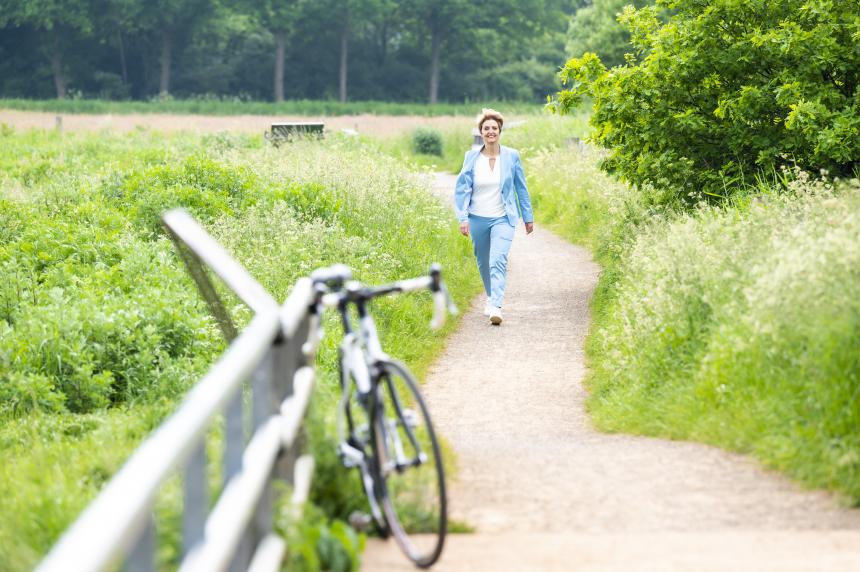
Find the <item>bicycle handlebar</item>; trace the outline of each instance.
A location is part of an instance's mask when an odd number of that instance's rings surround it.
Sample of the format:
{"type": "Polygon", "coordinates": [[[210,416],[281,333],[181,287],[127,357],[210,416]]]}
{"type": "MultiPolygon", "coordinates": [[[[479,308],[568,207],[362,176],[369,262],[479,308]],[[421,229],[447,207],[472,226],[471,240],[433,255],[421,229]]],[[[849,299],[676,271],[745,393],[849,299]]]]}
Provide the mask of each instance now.
{"type": "Polygon", "coordinates": [[[320,283],[339,287],[345,282],[352,279],[352,272],[350,268],[343,264],[336,264],[331,266],[318,269],[313,272],[310,277],[314,283],[320,283]]]}
{"type": "Polygon", "coordinates": [[[428,276],[398,281],[390,284],[376,287],[365,287],[356,282],[350,281],[352,274],[350,269],[341,263],[330,267],[318,269],[311,274],[311,278],[317,287],[318,295],[318,302],[327,307],[338,306],[342,300],[358,302],[389,294],[429,289],[434,298],[434,311],[430,325],[432,329],[440,329],[444,324],[447,312],[455,316],[458,311],[441,277],[441,265],[434,263],[431,267],[428,276]]]}

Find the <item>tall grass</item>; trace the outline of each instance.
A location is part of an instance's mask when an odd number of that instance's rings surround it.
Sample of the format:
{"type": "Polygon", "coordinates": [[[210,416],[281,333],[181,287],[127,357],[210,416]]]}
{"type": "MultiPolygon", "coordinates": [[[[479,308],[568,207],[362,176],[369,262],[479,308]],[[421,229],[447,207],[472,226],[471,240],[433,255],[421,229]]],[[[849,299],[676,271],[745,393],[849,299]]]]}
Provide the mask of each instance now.
{"type": "Polygon", "coordinates": [[[702,441],[749,454],[809,485],[843,493],[849,503],[860,506],[860,359],[856,350],[860,339],[860,183],[856,181],[829,186],[802,174],[750,188],[734,203],[681,212],[653,206],[662,202],[645,191],[634,191],[596,171],[593,158],[574,149],[537,153],[527,163],[538,221],[593,249],[604,268],[592,306],[594,317],[587,349],[590,367],[587,384],[591,392],[588,407],[600,429],[702,441]]]}
{"type": "Polygon", "coordinates": [[[343,103],[332,100],[290,100],[279,103],[202,97],[183,100],[170,99],[145,101],[124,101],[71,99],[57,100],[0,99],[0,109],[70,113],[103,114],[156,113],[214,115],[290,115],[331,116],[364,114],[401,116],[406,115],[431,116],[456,115],[472,116],[482,107],[503,107],[519,115],[541,114],[543,105],[526,102],[491,102],[439,103],[432,105],[418,102],[404,103],[377,101],[355,101],[343,103]]]}
{"type": "MultiPolygon", "coordinates": [[[[459,238],[446,206],[440,205],[401,163],[350,141],[298,142],[280,150],[262,146],[259,138],[229,135],[205,136],[138,133],[123,136],[4,131],[0,132],[0,265],[4,279],[0,291],[0,475],[0,570],[29,570],[142,439],[173,409],[182,395],[206,370],[225,346],[159,224],[159,214],[166,208],[183,205],[278,299],[284,299],[295,280],[319,266],[341,261],[353,267],[359,280],[381,282],[424,273],[432,261],[442,262],[445,279],[460,304],[480,289],[467,246],[459,238]]],[[[318,463],[314,497],[334,516],[344,516],[362,504],[357,480],[338,469],[328,430],[335,392],[335,339],[330,335],[320,352],[321,377],[311,429],[318,463]]],[[[417,295],[375,303],[386,350],[423,372],[443,340],[427,329],[431,309],[427,296],[417,295]]],[[[249,318],[249,311],[228,297],[229,308],[240,325],[249,318]]],[[[175,507],[164,512],[164,531],[177,534],[175,507]]],[[[166,566],[177,557],[168,546],[159,556],[166,566]]],[[[337,332],[337,321],[331,320],[329,332],[337,332]]]]}
{"type": "MultiPolygon", "coordinates": [[[[500,142],[504,145],[518,149],[525,158],[552,149],[565,148],[584,136],[587,130],[587,117],[581,114],[562,117],[553,117],[544,112],[530,116],[521,115],[515,107],[508,107],[503,104],[498,108],[507,118],[500,142]]],[[[474,117],[481,108],[474,106],[470,117],[465,117],[459,126],[436,131],[442,141],[442,155],[417,153],[412,143],[415,132],[406,132],[391,137],[370,139],[385,153],[410,162],[420,167],[431,170],[458,173],[462,167],[464,155],[472,146],[473,139],[474,117]]]]}

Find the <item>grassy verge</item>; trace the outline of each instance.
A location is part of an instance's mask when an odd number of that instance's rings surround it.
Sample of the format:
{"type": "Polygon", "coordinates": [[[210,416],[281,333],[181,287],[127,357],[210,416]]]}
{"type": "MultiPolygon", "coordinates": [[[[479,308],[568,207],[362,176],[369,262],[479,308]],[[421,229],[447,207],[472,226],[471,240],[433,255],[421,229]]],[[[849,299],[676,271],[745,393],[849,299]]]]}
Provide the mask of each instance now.
{"type": "Polygon", "coordinates": [[[182,100],[120,101],[100,100],[56,100],[0,99],[0,109],[70,113],[103,114],[158,113],[214,115],[289,115],[330,116],[368,114],[379,115],[405,115],[434,116],[455,115],[472,116],[482,107],[504,108],[518,115],[533,115],[542,113],[543,105],[524,102],[490,102],[440,103],[433,105],[422,103],[402,103],[375,101],[358,101],[342,103],[332,100],[290,100],[281,103],[210,98],[182,100]]]}
{"type": "Polygon", "coordinates": [[[730,205],[675,212],[653,206],[646,193],[635,192],[597,172],[593,158],[572,150],[557,149],[530,157],[526,165],[539,221],[593,250],[604,268],[592,306],[594,320],[588,341],[590,412],[600,429],[706,442],[753,456],[811,486],[828,488],[843,495],[849,504],[860,505],[860,359],[855,349],[860,341],[860,187],[857,181],[827,187],[801,174],[784,190],[764,183],[730,205]]]}
{"type": "MultiPolygon", "coordinates": [[[[446,279],[458,303],[464,303],[480,288],[470,255],[445,207],[439,205],[400,162],[336,137],[324,143],[295,143],[287,152],[263,146],[259,137],[170,135],[143,132],[119,136],[6,131],[0,131],[0,259],[4,279],[0,289],[0,455],[0,569],[12,571],[30,569],[142,439],[166,416],[225,346],[159,224],[159,213],[172,206],[186,206],[277,299],[284,299],[295,280],[319,266],[341,261],[352,266],[361,281],[380,282],[425,273],[432,260],[442,262],[446,279]]],[[[332,322],[320,355],[321,376],[311,428],[318,464],[314,494],[329,516],[344,516],[362,503],[357,479],[338,468],[328,430],[336,384],[334,372],[336,323],[332,322]]],[[[374,306],[387,350],[422,373],[444,339],[427,328],[430,312],[429,295],[383,300],[374,306]]],[[[158,553],[163,566],[176,561],[177,505],[165,501],[159,515],[166,548],[158,553]]],[[[249,319],[248,311],[232,299],[228,304],[239,324],[249,319]]],[[[175,501],[176,486],[169,486],[163,495],[175,501]]],[[[217,426],[209,441],[218,445],[217,426]]]]}

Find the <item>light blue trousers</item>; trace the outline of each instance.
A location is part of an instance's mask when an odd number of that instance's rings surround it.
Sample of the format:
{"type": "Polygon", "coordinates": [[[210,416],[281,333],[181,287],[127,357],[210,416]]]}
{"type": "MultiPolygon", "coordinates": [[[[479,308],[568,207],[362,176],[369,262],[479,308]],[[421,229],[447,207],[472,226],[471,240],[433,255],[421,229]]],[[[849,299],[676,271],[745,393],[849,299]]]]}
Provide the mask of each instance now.
{"type": "Polygon", "coordinates": [[[514,235],[515,230],[506,217],[491,218],[469,215],[469,229],[480,274],[491,305],[501,308],[503,301],[506,283],[507,259],[514,235]]]}

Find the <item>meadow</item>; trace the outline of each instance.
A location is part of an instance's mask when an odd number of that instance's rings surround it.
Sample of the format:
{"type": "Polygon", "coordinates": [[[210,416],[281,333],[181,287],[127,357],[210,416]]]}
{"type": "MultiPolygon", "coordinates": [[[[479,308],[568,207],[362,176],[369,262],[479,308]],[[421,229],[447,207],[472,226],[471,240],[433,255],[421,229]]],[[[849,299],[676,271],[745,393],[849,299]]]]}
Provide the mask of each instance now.
{"type": "MultiPolygon", "coordinates": [[[[159,213],[183,204],[280,300],[297,278],[322,265],[345,261],[363,281],[378,282],[423,273],[430,261],[441,261],[450,287],[461,306],[480,290],[468,243],[459,238],[447,207],[433,199],[417,171],[458,170],[471,137],[469,120],[460,128],[439,132],[441,155],[417,154],[411,133],[378,139],[340,136],[273,150],[259,136],[168,134],[140,130],[127,135],[58,133],[0,128],[0,264],[4,278],[0,295],[0,446],[5,461],[0,471],[0,569],[28,570],[148,432],[164,418],[224,347],[222,340],[160,226],[159,213]]],[[[860,251],[860,184],[853,180],[826,184],[802,172],[785,172],[736,194],[732,202],[673,210],[646,189],[634,190],[600,172],[601,151],[577,142],[587,131],[585,115],[560,118],[537,115],[505,131],[503,143],[521,150],[538,223],[591,250],[604,268],[592,305],[593,325],[587,342],[589,411],[600,429],[706,442],[751,455],[809,485],[839,492],[848,504],[860,505],[860,365],[855,357],[860,309],[857,274],[860,251]]],[[[303,567],[318,558],[319,538],[338,548],[352,542],[342,523],[326,524],[360,506],[356,480],[336,467],[328,426],[334,395],[333,336],[322,347],[319,389],[311,416],[311,438],[318,463],[311,520],[292,532],[305,554],[303,567]]],[[[420,296],[379,301],[377,310],[386,348],[422,374],[444,339],[428,330],[429,300],[420,296]]],[[[165,566],[175,561],[176,491],[169,488],[161,502],[167,546],[158,557],[165,566]]],[[[236,320],[243,324],[249,313],[236,300],[229,300],[236,320]]]]}
{"type": "Polygon", "coordinates": [[[825,182],[802,172],[785,172],[740,190],[731,202],[682,210],[667,207],[646,189],[634,190],[598,171],[601,151],[587,146],[581,153],[562,148],[546,149],[530,157],[526,163],[537,220],[572,241],[590,247],[603,268],[592,306],[593,322],[587,342],[589,411],[600,430],[700,441],[750,455],[808,485],[837,491],[846,504],[860,507],[860,361],[855,350],[860,340],[860,184],[857,180],[825,182]]]}
{"type": "MultiPolygon", "coordinates": [[[[480,287],[467,244],[460,239],[449,211],[428,192],[423,181],[403,163],[337,136],[324,142],[296,142],[287,151],[266,146],[260,136],[168,134],[139,131],[129,135],[20,132],[4,127],[0,132],[0,267],[4,278],[0,298],[0,449],[4,460],[0,474],[0,570],[29,570],[116,470],[134,447],[167,415],[225,346],[159,222],[160,213],[174,206],[186,207],[277,299],[284,299],[295,281],[317,267],[340,261],[352,266],[358,279],[373,283],[423,274],[437,260],[458,304],[465,304],[480,287]]],[[[310,509],[319,526],[304,530],[314,538],[344,531],[342,525],[325,526],[326,518],[344,516],[361,505],[357,480],[338,469],[328,431],[335,390],[333,335],[323,345],[320,358],[321,377],[310,428],[318,463],[314,495],[327,516],[310,509]]],[[[443,336],[429,330],[430,303],[427,295],[381,300],[375,306],[385,347],[421,374],[443,343],[443,336]]],[[[176,560],[177,509],[165,508],[159,511],[166,542],[158,557],[163,566],[176,560]]],[[[245,324],[250,313],[234,299],[227,300],[236,322],[245,324]]],[[[162,507],[178,493],[169,486],[162,507]]]]}

